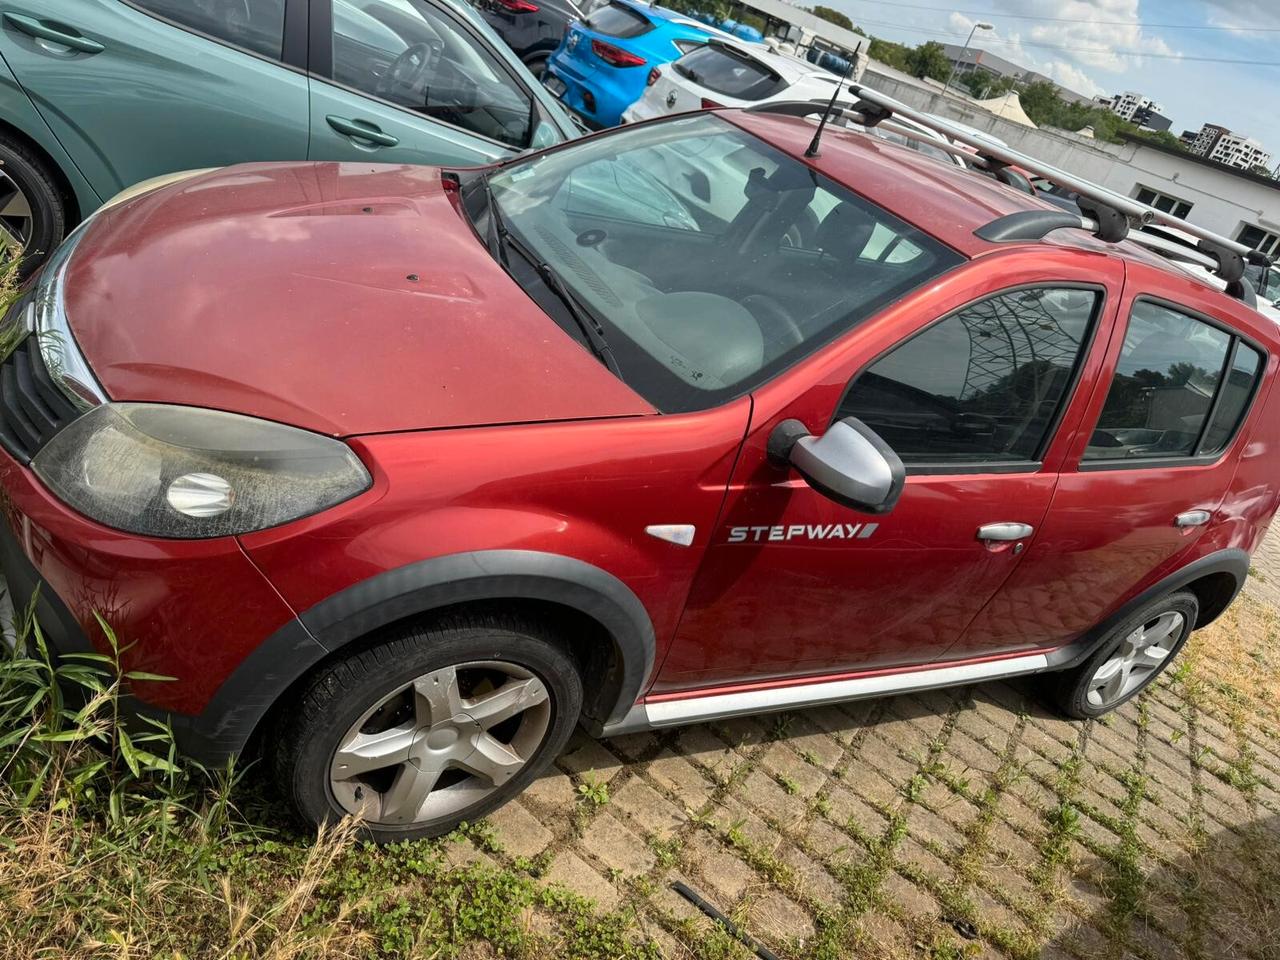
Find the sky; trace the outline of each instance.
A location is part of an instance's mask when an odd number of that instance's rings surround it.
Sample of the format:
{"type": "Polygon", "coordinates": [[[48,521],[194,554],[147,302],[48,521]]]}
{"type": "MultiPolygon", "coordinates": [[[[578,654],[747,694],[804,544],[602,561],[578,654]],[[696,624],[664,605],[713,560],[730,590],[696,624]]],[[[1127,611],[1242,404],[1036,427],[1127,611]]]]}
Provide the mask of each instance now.
{"type": "Polygon", "coordinates": [[[1174,135],[1212,121],[1257,140],[1280,162],[1280,0],[953,0],[821,0],[847,13],[867,34],[914,45],[930,40],[962,45],[975,21],[992,24],[994,31],[978,31],[972,44],[1046,75],[1070,89],[1089,96],[1135,90],[1157,101],[1171,119],[1174,135]]]}

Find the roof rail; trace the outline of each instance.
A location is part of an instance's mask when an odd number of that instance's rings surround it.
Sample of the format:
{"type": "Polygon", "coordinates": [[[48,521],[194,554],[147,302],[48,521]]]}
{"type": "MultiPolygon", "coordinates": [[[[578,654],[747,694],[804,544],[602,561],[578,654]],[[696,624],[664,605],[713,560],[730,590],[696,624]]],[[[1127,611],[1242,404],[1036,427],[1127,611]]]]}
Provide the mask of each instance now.
{"type": "MultiPolygon", "coordinates": [[[[1161,222],[1197,237],[1200,257],[1190,261],[1206,266],[1227,283],[1228,292],[1240,296],[1245,263],[1269,268],[1272,261],[1261,252],[1063,170],[944,119],[917,110],[867,86],[855,83],[848,86],[857,102],[837,104],[836,111],[841,117],[867,127],[879,125],[918,140],[920,132],[892,122],[895,115],[943,136],[948,142],[929,140],[930,144],[998,176],[1002,167],[1014,165],[1076,194],[1082,217],[1076,218],[1064,212],[1059,216],[1050,211],[1029,217],[1020,212],[996,219],[975,231],[978,236],[996,242],[1036,240],[1059,228],[1084,228],[1106,242],[1117,242],[1127,238],[1167,255],[1171,252],[1128,227],[1161,222]],[[961,143],[977,151],[977,156],[960,147],[961,143]]],[[[761,104],[749,110],[804,117],[823,111],[827,102],[786,101],[761,104]]]]}

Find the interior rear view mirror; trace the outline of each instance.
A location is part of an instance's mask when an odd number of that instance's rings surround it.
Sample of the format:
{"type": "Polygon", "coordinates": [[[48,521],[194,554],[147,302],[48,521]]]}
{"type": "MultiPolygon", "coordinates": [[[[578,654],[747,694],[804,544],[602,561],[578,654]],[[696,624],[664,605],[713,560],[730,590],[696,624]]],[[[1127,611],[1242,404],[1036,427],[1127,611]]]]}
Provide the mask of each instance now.
{"type": "Polygon", "coordinates": [[[879,514],[888,512],[894,507],[905,485],[905,468],[900,458],[878,434],[855,416],[835,422],[821,437],[811,435],[799,420],[787,420],[778,425],[769,441],[769,457],[780,463],[787,463],[794,467],[814,490],[843,505],[859,511],[879,514]]]}

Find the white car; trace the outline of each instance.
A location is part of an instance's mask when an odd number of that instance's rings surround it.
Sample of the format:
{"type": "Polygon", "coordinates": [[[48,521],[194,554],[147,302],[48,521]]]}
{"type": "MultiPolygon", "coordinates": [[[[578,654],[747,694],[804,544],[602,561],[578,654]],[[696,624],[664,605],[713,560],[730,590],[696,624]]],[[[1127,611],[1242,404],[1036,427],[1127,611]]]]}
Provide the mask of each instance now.
{"type": "MultiPolygon", "coordinates": [[[[666,115],[719,107],[749,107],[772,101],[828,101],[842,78],[796,57],[771,51],[763,45],[716,38],[667,65],[651,68],[645,93],[621,114],[624,124],[666,115]]],[[[891,123],[867,129],[839,120],[839,125],[861,129],[878,137],[907,146],[950,164],[964,165],[960,159],[943,150],[928,146],[930,140],[946,142],[942,136],[909,120],[895,117],[891,123]],[[911,136],[895,131],[895,127],[908,128],[911,136]]]]}
{"type": "Polygon", "coordinates": [[[714,107],[748,107],[771,100],[796,100],[829,99],[841,77],[792,56],[772,52],[764,45],[714,38],[706,44],[665,65],[653,68],[648,75],[648,85],[642,97],[623,112],[623,122],[632,122],[670,114],[714,107]]]}
{"type": "MultiPolygon", "coordinates": [[[[1179,268],[1205,283],[1218,289],[1224,289],[1227,284],[1204,266],[1175,258],[1178,246],[1197,251],[1198,238],[1189,233],[1165,224],[1149,224],[1141,227],[1142,238],[1130,236],[1153,252],[1164,256],[1179,268]]],[[[1254,288],[1257,298],[1255,309],[1280,325],[1280,267],[1263,269],[1249,264],[1244,274],[1254,288]]]]}

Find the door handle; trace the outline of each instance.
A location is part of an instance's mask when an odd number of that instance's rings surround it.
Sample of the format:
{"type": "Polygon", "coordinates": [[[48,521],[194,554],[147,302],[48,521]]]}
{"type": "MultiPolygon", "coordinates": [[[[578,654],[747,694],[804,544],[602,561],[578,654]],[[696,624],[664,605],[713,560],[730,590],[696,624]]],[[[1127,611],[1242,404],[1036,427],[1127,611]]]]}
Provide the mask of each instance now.
{"type": "Polygon", "coordinates": [[[1184,512],[1176,516],[1174,522],[1175,526],[1181,528],[1185,528],[1203,525],[1211,519],[1211,513],[1206,510],[1201,509],[1184,512]]]}
{"type": "Polygon", "coordinates": [[[366,140],[380,146],[395,146],[400,142],[397,137],[387,134],[371,123],[349,119],[334,115],[328,115],[326,119],[329,125],[335,130],[347,136],[366,140]]]}
{"type": "Polygon", "coordinates": [[[977,539],[985,541],[1005,542],[1022,540],[1030,536],[1035,531],[1032,526],[1024,523],[1012,522],[1000,522],[983,525],[977,530],[977,539]]]}
{"type": "Polygon", "coordinates": [[[101,53],[105,49],[102,44],[84,37],[75,35],[53,28],[34,18],[6,11],[4,18],[10,25],[31,36],[65,46],[82,53],[91,54],[101,53]]]}

